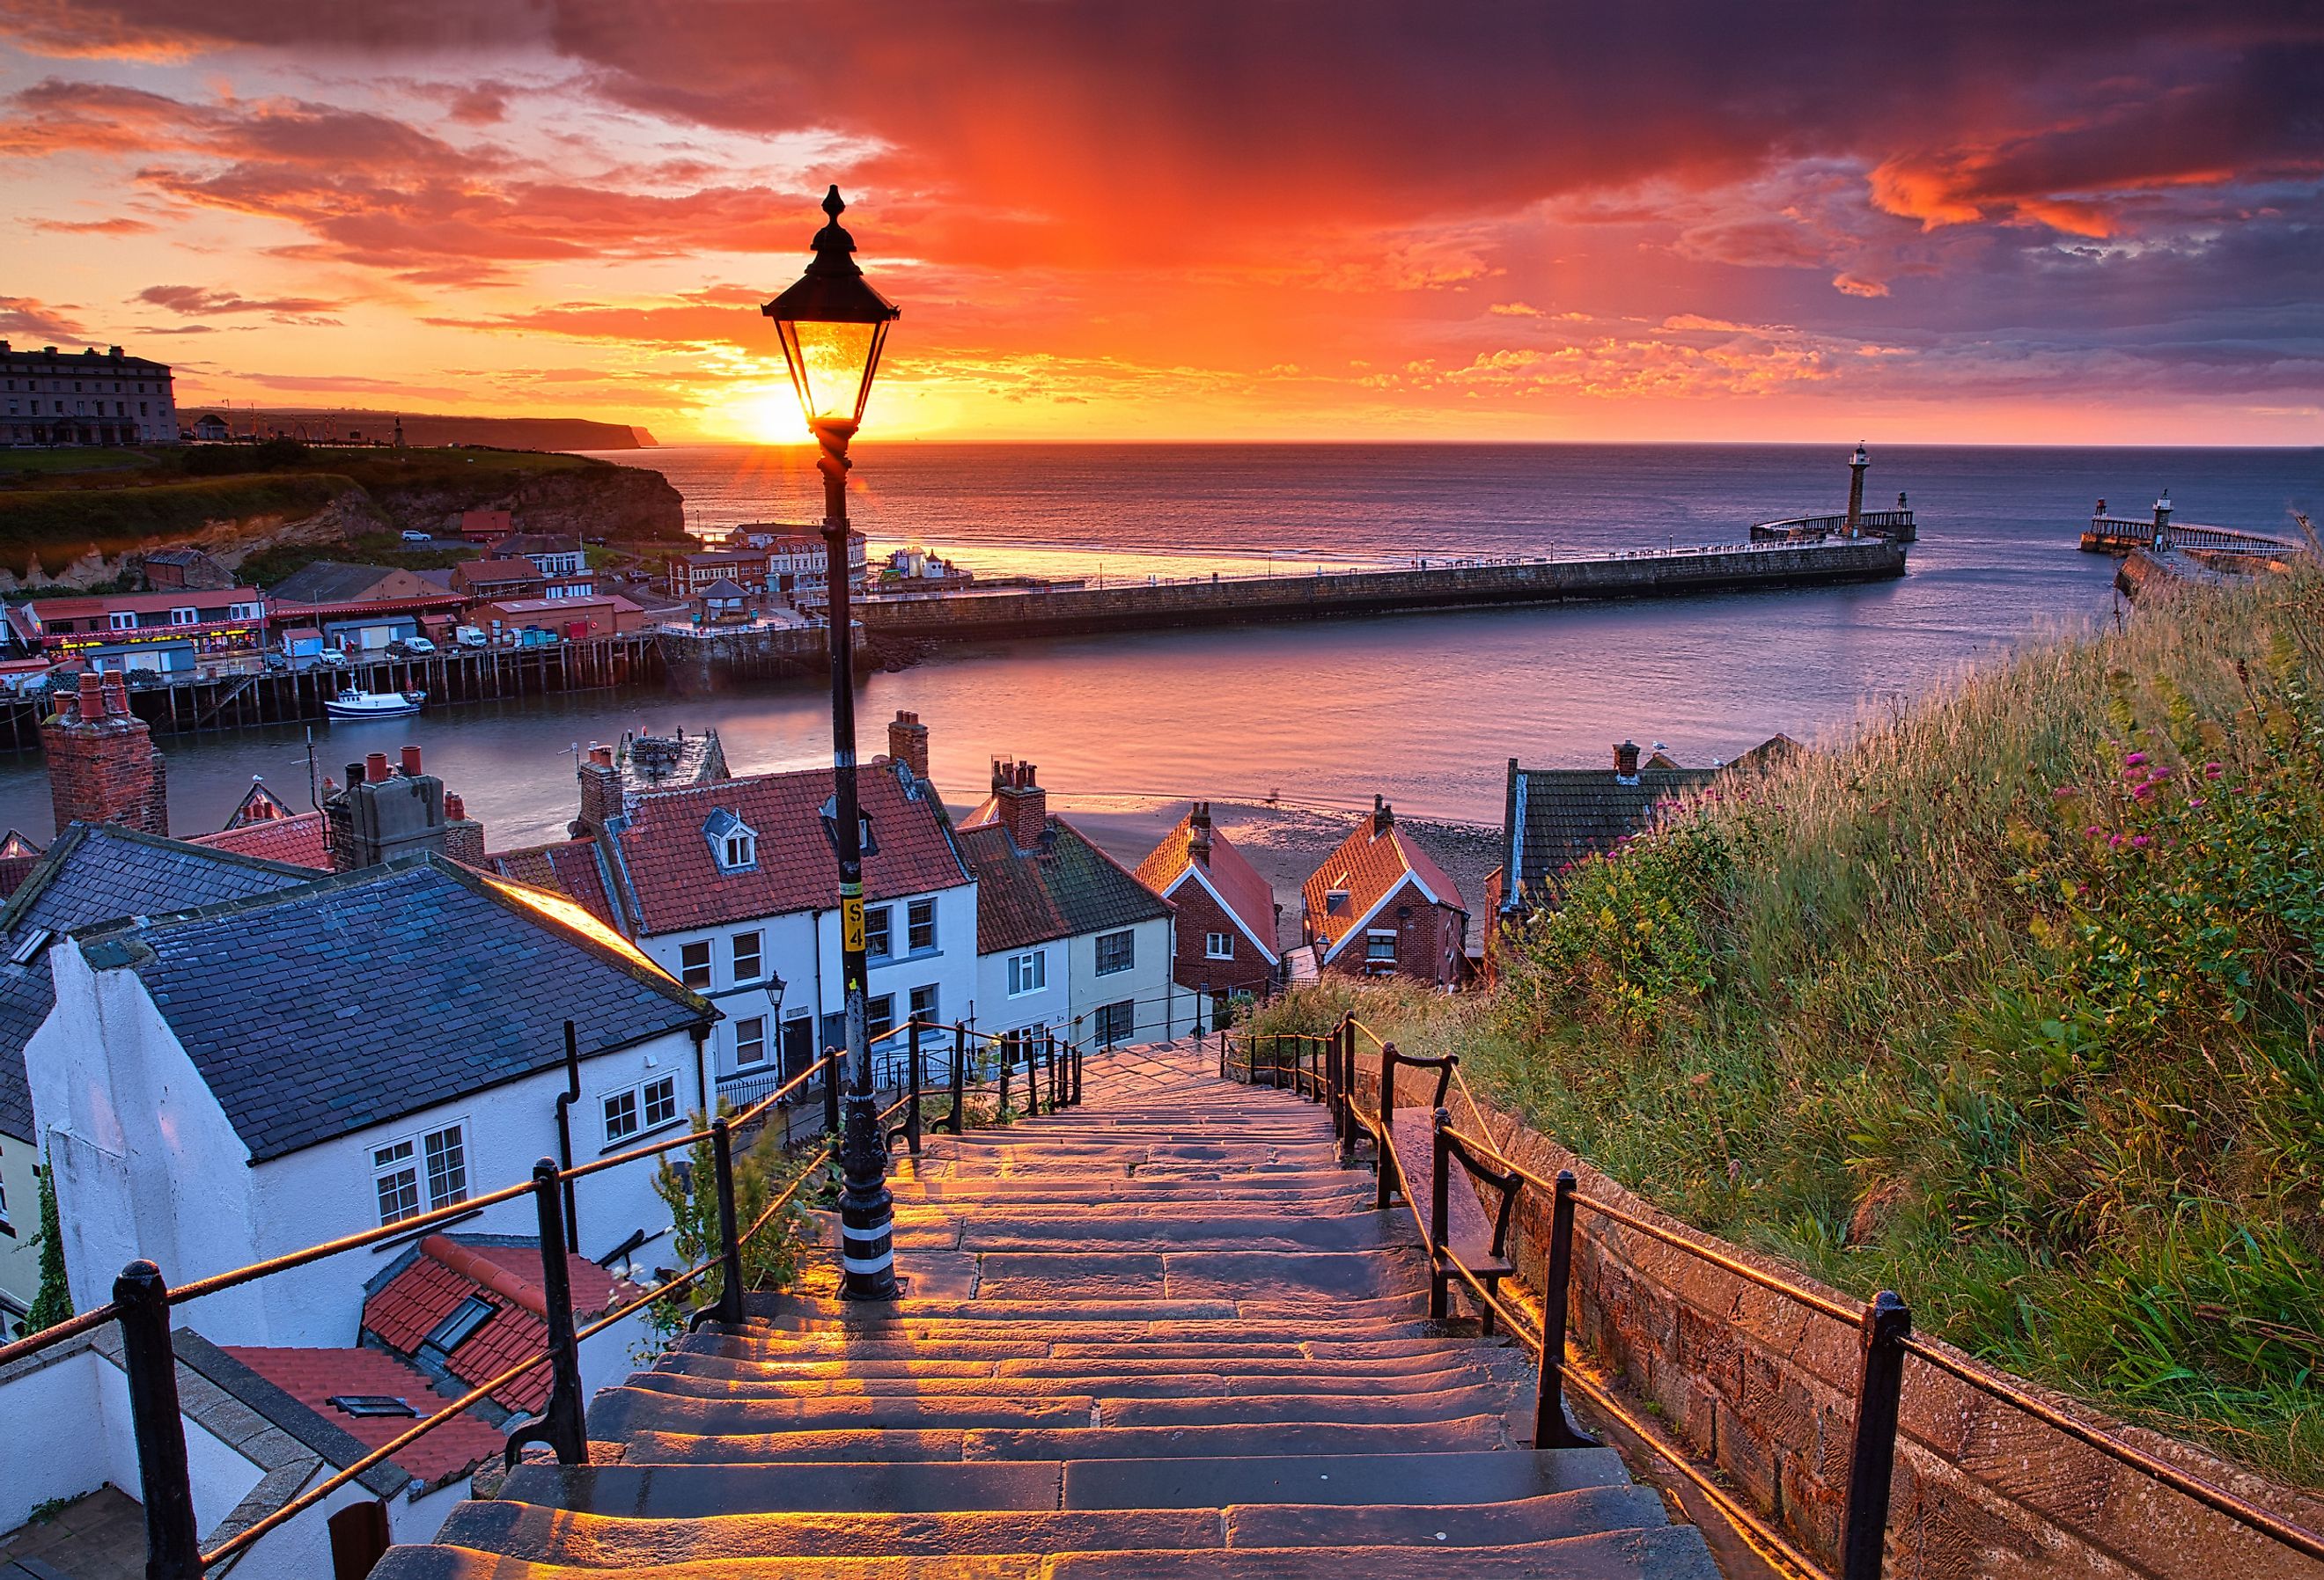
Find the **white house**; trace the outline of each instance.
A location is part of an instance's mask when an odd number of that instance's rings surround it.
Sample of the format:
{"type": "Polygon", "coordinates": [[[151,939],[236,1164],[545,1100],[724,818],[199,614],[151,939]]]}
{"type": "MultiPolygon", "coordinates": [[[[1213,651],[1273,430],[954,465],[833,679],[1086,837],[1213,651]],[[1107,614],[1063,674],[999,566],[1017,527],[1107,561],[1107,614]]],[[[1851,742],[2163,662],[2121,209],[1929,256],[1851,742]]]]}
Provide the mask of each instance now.
{"type": "Polygon", "coordinates": [[[1063,819],[1050,814],[1033,764],[995,761],[991,795],[963,821],[955,839],[977,882],[979,977],[975,1025],[989,1033],[1042,1029],[1090,1046],[1165,1039],[1193,1025],[1196,996],[1173,986],[1175,909],[1063,819]]]}
{"type": "MultiPolygon", "coordinates": [[[[844,1038],[836,866],[823,812],[834,791],[829,770],[746,775],[623,794],[621,812],[602,820],[614,915],[648,956],[716,1005],[724,1016],[711,1049],[714,1087],[739,1106],[766,1094],[844,1038]]],[[[868,765],[858,773],[859,802],[872,837],[865,859],[868,1020],[873,1035],[914,1018],[946,1023],[970,1016],[977,993],[978,896],[932,790],[901,761],[868,765]]],[[[930,1065],[933,1079],[947,1067],[938,1058],[930,1065]]]]}
{"type": "MultiPolygon", "coordinates": [[[[77,1307],[102,1304],[124,1262],[146,1257],[176,1284],[475,1197],[526,1178],[536,1159],[559,1156],[558,1097],[567,1090],[563,1025],[576,1027],[581,1100],[571,1128],[574,1161],[586,1161],[678,1128],[705,1101],[714,1007],[571,902],[424,854],[239,901],[82,931],[50,949],[57,1003],[24,1050],[35,1116],[59,1181],[67,1267],[77,1307]]],[[[188,1308],[186,1319],[226,1346],[344,1344],[357,1327],[370,1253],[355,1252],[221,1292],[188,1308]]],[[[649,1262],[670,1220],[641,1163],[592,1176],[576,1186],[577,1252],[595,1260],[634,1253],[649,1262]]],[[[462,1234],[534,1234],[536,1205],[521,1196],[456,1221],[462,1234]]]]}

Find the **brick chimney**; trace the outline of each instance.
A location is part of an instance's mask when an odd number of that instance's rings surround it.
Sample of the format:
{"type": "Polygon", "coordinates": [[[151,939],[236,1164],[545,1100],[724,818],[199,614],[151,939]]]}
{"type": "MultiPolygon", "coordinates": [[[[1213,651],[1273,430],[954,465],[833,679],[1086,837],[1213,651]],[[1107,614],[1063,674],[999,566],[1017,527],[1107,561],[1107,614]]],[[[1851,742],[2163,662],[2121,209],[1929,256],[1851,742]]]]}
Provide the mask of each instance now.
{"type": "MultiPolygon", "coordinates": [[[[325,797],[323,809],[333,871],[347,871],[374,865],[417,851],[432,850],[461,860],[468,832],[452,828],[456,797],[447,798],[440,778],[422,772],[420,748],[407,744],[392,770],[384,753],[372,752],[364,762],[347,764],[346,787],[325,797]]],[[[462,817],[456,820],[475,829],[473,856],[482,858],[482,828],[462,817]]]]}
{"type": "Polygon", "coordinates": [[[930,778],[928,753],[929,731],[920,721],[917,713],[899,710],[888,727],[889,754],[892,760],[907,764],[916,780],[927,781],[930,778]]]}
{"type": "Polygon", "coordinates": [[[992,792],[999,804],[999,819],[1010,831],[1012,842],[1019,850],[1028,851],[1038,849],[1047,828],[1047,813],[1046,790],[1038,785],[1035,764],[995,759],[992,792]]]}
{"type": "Polygon", "coordinates": [[[1371,816],[1371,831],[1373,839],[1377,839],[1386,835],[1393,828],[1395,820],[1392,808],[1380,794],[1376,793],[1374,811],[1371,816]]]}
{"type": "Polygon", "coordinates": [[[622,775],[616,762],[615,749],[610,745],[593,744],[578,766],[579,802],[578,817],[567,827],[573,837],[592,836],[602,831],[607,821],[622,813],[622,775]]]}
{"type": "Polygon", "coordinates": [[[446,832],[443,854],[452,859],[472,866],[482,866],[485,854],[484,830],[481,821],[466,816],[462,796],[447,790],[442,798],[446,832]]]}
{"type": "Polygon", "coordinates": [[[1213,851],[1211,808],[1207,801],[1196,801],[1189,813],[1188,856],[1194,864],[1206,867],[1210,864],[1213,851]]]}
{"type": "Polygon", "coordinates": [[[1626,740],[1614,747],[1615,775],[1618,783],[1630,785],[1639,782],[1640,749],[1634,741],[1626,740]]]}
{"type": "Polygon", "coordinates": [[[150,726],[131,713],[122,676],[83,672],[76,693],[63,698],[55,713],[42,721],[41,730],[50,778],[56,827],[60,834],[71,822],[112,823],[165,836],[169,831],[165,763],[161,753],[152,745],[150,726]]]}

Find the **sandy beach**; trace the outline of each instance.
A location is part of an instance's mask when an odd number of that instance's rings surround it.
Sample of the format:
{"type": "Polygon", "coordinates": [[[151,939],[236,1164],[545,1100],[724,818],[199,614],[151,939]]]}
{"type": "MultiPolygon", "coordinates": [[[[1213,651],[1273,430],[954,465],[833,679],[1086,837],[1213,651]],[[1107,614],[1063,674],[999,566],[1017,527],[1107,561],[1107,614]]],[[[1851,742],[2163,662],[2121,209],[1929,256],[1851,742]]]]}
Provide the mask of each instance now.
{"type": "MultiPolygon", "coordinates": [[[[1277,944],[1287,947],[1300,941],[1301,884],[1357,825],[1360,814],[1335,809],[1212,801],[1213,827],[1234,844],[1269,882],[1282,909],[1277,944]]],[[[1191,801],[1051,795],[1050,807],[1112,857],[1133,868],[1187,812],[1191,801]]],[[[1486,877],[1499,862],[1498,828],[1398,818],[1399,824],[1452,878],[1471,915],[1471,945],[1478,940],[1486,877]]]]}

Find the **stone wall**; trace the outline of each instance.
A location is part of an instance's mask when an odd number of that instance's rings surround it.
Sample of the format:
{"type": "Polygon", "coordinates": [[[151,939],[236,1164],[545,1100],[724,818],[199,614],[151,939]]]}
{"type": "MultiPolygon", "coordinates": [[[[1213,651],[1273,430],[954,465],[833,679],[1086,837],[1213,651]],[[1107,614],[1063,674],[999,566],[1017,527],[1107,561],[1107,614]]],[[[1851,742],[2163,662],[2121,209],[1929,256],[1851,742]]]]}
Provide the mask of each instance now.
{"type": "MultiPolygon", "coordinates": [[[[1660,1409],[1664,1424],[1698,1463],[1713,1465],[1807,1551],[1836,1566],[1860,1355],[1856,1330],[1694,1256],[1592,1215],[1578,1212],[1571,1319],[1573,1342],[1599,1366],[1660,1409]]],[[[2324,1580],[2324,1565],[2274,1543],[1917,1359],[1907,1358],[1885,1574],[1894,1580],[2324,1580]]],[[[1847,1305],[1858,1303],[1789,1267],[1684,1228],[1505,1113],[1481,1104],[1484,1124],[1502,1154],[1544,1178],[1572,1168],[1583,1197],[1602,1201],[1847,1305]]],[[[2006,1379],[2020,1389],[2190,1474],[2311,1529],[2324,1529],[2324,1498],[2279,1486],[2184,1443],[2120,1422],[2020,1379],[2006,1379]]],[[[1526,1191],[1512,1234],[1521,1278],[1537,1290],[1545,1263],[1550,1205],[1545,1193],[1526,1191]]],[[[1429,1072],[1400,1072],[1398,1104],[1424,1104],[1434,1085],[1429,1072]]],[[[1378,1056],[1359,1039],[1358,1084],[1368,1104],[1378,1092],[1378,1056]]],[[[1459,1129],[1474,1126],[1457,1090],[1450,1102],[1459,1129]]]]}
{"type": "Polygon", "coordinates": [[[1690,553],[1325,574],[1145,584],[866,602],[857,614],[871,634],[935,641],[1015,637],[1379,614],[1387,612],[1680,595],[1750,587],[1774,587],[1883,579],[1903,575],[1907,559],[1903,547],[1883,541],[1857,541],[1690,553]]]}

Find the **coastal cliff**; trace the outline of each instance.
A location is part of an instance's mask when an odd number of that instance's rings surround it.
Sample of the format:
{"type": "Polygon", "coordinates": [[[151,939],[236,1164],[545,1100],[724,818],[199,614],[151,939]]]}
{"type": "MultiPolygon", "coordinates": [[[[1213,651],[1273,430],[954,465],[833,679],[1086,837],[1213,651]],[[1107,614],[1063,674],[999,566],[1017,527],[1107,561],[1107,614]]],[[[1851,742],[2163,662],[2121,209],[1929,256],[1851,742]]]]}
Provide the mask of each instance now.
{"type": "Polygon", "coordinates": [[[164,544],[198,543],[230,567],[264,550],[303,544],[335,543],[381,531],[451,532],[468,508],[508,509],[525,530],[598,539],[677,541],[684,537],[683,498],[659,472],[570,455],[461,449],[348,450],[262,446],[249,451],[145,452],[86,471],[28,476],[0,489],[0,592],[97,587],[119,578],[143,551],[164,544]],[[189,471],[222,464],[249,467],[220,476],[189,475],[189,471]]]}

